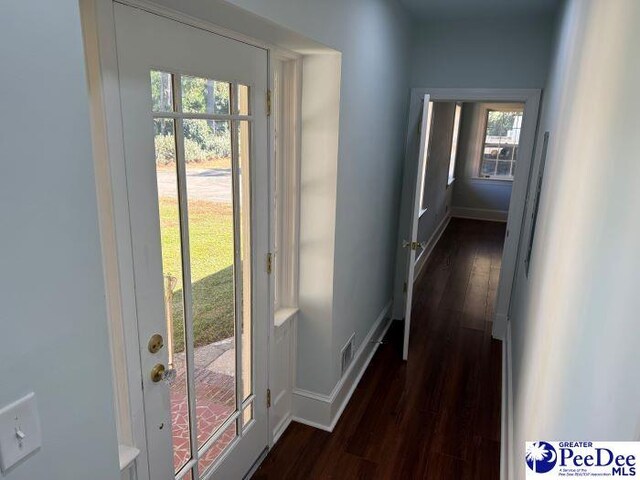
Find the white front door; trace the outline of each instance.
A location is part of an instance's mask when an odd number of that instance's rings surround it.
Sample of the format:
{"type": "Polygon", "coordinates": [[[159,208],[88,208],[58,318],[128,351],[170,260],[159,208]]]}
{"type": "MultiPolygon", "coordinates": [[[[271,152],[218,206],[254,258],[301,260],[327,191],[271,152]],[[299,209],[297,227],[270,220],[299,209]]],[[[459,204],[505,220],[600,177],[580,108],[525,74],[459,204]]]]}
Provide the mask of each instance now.
{"type": "Polygon", "coordinates": [[[404,328],[403,359],[407,360],[408,356],[412,305],[412,300],[414,283],[416,251],[424,246],[418,242],[418,231],[420,211],[422,207],[421,203],[424,193],[426,165],[428,155],[432,117],[433,104],[430,101],[430,95],[426,94],[423,98],[419,150],[417,162],[418,162],[413,201],[411,205],[411,221],[410,236],[409,241],[405,240],[404,245],[408,250],[407,261],[408,263],[406,285],[405,321],[404,328]]]}
{"type": "Polygon", "coordinates": [[[132,7],[114,3],[132,246],[149,467],[151,480],[216,478],[241,479],[268,445],[266,400],[269,291],[266,263],[269,235],[267,93],[268,58],[265,50],[132,7]]]}

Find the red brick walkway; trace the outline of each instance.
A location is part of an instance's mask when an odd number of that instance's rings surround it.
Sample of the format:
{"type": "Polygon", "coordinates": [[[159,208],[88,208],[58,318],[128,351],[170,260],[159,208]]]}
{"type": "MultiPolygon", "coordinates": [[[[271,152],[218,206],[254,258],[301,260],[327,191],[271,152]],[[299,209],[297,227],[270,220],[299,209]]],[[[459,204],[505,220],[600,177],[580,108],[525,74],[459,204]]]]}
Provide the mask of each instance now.
{"type": "MultiPolygon", "coordinates": [[[[197,366],[195,378],[196,390],[196,412],[198,436],[198,447],[201,447],[224,422],[235,409],[235,377],[218,373],[197,366]]],[[[186,371],[183,357],[179,357],[174,360],[177,376],[171,387],[172,430],[174,453],[174,466],[176,471],[180,468],[191,458],[189,434],[189,419],[188,404],[186,392],[186,371]]],[[[214,461],[235,436],[235,428],[233,424],[206,453],[200,460],[200,470],[202,471],[214,461]]]]}

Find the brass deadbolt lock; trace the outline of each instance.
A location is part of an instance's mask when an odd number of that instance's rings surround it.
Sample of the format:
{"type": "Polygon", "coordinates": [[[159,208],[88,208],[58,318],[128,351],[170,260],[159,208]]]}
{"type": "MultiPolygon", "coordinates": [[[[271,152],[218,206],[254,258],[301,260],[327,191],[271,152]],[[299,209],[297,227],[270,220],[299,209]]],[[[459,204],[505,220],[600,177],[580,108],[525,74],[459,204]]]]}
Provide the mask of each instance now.
{"type": "Polygon", "coordinates": [[[165,366],[162,364],[157,364],[152,368],[151,373],[151,378],[154,383],[158,383],[159,382],[164,378],[165,366]]]}
{"type": "Polygon", "coordinates": [[[153,353],[157,353],[163,346],[164,345],[163,338],[160,334],[153,334],[149,340],[148,347],[149,352],[153,353]]]}

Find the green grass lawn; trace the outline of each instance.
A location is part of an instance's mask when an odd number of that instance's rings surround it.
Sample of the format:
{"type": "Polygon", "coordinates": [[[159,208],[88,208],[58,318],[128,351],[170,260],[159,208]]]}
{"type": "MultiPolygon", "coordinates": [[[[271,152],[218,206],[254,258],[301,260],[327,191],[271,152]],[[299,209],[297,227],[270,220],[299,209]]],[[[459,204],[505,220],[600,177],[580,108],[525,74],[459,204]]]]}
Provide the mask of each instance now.
{"type": "MultiPolygon", "coordinates": [[[[195,345],[197,347],[230,337],[234,334],[233,263],[233,218],[231,205],[202,201],[189,200],[189,235],[193,300],[193,322],[195,345]]],[[[163,264],[163,272],[176,278],[173,296],[174,351],[182,351],[184,347],[184,319],[178,211],[177,200],[170,198],[160,198],[160,212],[163,264]]]]}

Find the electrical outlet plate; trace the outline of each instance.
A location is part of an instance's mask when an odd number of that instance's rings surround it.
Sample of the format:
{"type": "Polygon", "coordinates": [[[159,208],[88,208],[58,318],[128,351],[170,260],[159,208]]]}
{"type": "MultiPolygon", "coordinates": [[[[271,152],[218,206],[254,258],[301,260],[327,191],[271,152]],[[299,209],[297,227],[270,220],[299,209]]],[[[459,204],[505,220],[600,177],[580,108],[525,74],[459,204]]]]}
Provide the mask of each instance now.
{"type": "Polygon", "coordinates": [[[37,450],[41,447],[41,431],[35,395],[33,392],[15,402],[0,409],[0,470],[5,473],[23,459],[37,450]]]}

